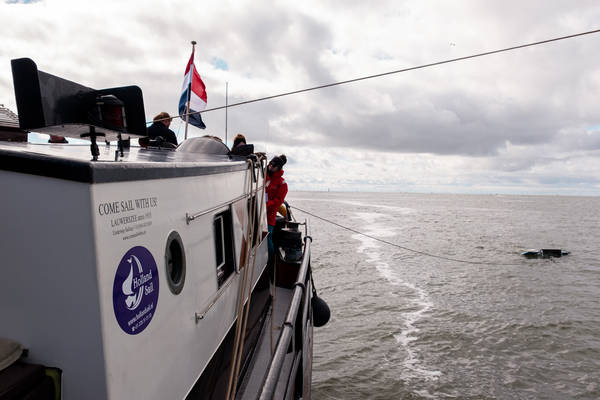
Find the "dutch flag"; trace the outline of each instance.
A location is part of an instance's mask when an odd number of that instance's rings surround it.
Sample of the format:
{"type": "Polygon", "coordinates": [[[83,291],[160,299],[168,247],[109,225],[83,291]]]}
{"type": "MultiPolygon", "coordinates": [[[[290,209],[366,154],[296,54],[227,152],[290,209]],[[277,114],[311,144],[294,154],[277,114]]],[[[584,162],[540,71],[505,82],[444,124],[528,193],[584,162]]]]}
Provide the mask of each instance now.
{"type": "Polygon", "coordinates": [[[194,50],[193,50],[185,71],[184,81],[182,87],[182,93],[179,102],[179,113],[185,121],[185,113],[195,113],[190,115],[189,116],[189,123],[204,130],[206,127],[201,118],[201,114],[193,112],[205,110],[207,103],[207,96],[204,84],[194,65],[194,50]],[[189,99],[189,110],[187,110],[188,101],[189,99]]]}

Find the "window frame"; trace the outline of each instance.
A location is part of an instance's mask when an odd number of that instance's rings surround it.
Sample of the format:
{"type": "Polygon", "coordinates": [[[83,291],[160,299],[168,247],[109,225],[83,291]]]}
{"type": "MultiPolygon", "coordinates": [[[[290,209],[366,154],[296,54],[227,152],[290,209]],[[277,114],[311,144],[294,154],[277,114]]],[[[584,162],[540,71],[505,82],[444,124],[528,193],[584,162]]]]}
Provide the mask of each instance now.
{"type": "Polygon", "coordinates": [[[219,210],[213,216],[213,244],[215,251],[215,256],[214,263],[216,274],[216,278],[218,290],[224,287],[237,270],[237,265],[235,254],[235,241],[233,229],[233,214],[231,205],[219,210]],[[218,253],[220,243],[221,254],[218,253]],[[218,235],[220,229],[220,238],[218,235]],[[221,257],[221,263],[218,262],[221,257]],[[219,223],[219,228],[216,227],[219,223]]]}

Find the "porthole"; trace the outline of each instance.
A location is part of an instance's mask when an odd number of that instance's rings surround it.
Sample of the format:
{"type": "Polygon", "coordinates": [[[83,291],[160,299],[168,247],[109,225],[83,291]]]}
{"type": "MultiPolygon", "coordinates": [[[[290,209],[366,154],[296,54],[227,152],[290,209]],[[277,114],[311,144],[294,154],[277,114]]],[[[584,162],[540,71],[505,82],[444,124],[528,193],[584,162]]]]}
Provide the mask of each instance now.
{"type": "Polygon", "coordinates": [[[167,282],[172,293],[176,295],[182,291],[184,285],[186,272],[186,266],[185,253],[181,237],[176,231],[172,231],[169,235],[167,240],[165,252],[165,261],[167,282]]]}

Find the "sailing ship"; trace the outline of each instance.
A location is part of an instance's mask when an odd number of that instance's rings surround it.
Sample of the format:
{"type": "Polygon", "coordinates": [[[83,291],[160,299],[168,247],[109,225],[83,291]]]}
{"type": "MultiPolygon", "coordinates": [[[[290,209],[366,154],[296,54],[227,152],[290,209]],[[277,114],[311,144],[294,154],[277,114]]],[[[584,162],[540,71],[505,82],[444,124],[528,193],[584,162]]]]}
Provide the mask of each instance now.
{"type": "Polygon", "coordinates": [[[3,187],[0,232],[2,240],[2,276],[0,283],[0,342],[17,354],[0,373],[0,397],[27,398],[85,399],[310,399],[311,389],[313,327],[326,324],[330,314],[326,304],[317,296],[311,273],[311,238],[308,223],[296,221],[288,206],[287,217],[279,217],[273,237],[276,253],[269,258],[264,198],[266,160],[264,155],[232,156],[226,145],[210,136],[187,139],[175,150],[153,143],[147,148],[123,147],[124,138],[146,137],[146,121],[141,88],[132,86],[96,90],[39,70],[33,60],[24,58],[11,61],[20,128],[25,130],[90,140],[90,146],[6,142],[0,144],[0,181],[3,187]],[[117,140],[117,148],[103,143],[117,140]]]}

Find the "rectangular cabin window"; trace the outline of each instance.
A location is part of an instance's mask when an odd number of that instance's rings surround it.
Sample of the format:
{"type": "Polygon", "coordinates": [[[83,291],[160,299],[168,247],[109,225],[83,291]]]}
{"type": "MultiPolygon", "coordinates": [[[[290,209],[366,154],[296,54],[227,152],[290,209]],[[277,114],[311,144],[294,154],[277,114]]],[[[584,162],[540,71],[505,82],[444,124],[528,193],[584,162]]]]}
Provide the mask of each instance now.
{"type": "MultiPolygon", "coordinates": [[[[260,201],[260,197],[254,196],[248,199],[247,206],[248,215],[249,219],[253,218],[253,228],[252,226],[253,234],[253,246],[256,246],[259,242],[259,225],[260,221],[258,220],[260,212],[259,207],[261,206],[260,201]],[[254,208],[254,216],[252,217],[252,211],[254,208]],[[256,202],[256,204],[253,203],[256,202]]],[[[266,208],[263,212],[263,217],[266,213],[266,208]]],[[[263,207],[266,207],[264,201],[263,203],[263,207]]]]}
{"type": "Polygon", "coordinates": [[[213,222],[214,228],[215,252],[217,277],[218,287],[220,288],[226,281],[233,272],[235,268],[234,246],[232,224],[231,210],[228,209],[216,215],[213,222]]]}

